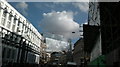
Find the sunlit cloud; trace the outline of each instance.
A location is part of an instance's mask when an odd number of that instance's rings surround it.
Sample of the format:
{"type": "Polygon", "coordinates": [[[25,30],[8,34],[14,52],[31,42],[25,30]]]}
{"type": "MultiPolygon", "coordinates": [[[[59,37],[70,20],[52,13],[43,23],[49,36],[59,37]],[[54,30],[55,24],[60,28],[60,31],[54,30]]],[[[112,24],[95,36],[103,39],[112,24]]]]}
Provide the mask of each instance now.
{"type": "Polygon", "coordinates": [[[74,13],[72,12],[63,11],[61,12],[57,11],[59,12],[54,11],[49,13],[44,13],[43,16],[44,17],[40,22],[40,26],[45,30],[48,32],[58,34],[65,36],[64,37],[69,39],[70,38],[74,38],[79,37],[80,33],[79,31],[80,27],[79,29],[79,24],[78,23],[74,21],[74,16],[73,18],[74,13]],[[74,32],[76,33],[71,33],[74,32]]]}

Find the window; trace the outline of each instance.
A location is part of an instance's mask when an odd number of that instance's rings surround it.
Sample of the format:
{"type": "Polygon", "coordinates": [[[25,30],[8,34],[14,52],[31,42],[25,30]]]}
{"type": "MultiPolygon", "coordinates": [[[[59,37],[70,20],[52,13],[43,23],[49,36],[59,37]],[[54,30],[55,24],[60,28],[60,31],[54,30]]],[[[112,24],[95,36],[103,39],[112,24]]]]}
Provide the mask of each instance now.
{"type": "Polygon", "coordinates": [[[4,11],[3,14],[1,23],[4,27],[5,24],[5,20],[6,14],[4,11]]]}
{"type": "Polygon", "coordinates": [[[15,43],[20,43],[20,38],[21,37],[17,36],[15,41],[17,42],[15,43]]]}
{"type": "Polygon", "coordinates": [[[13,24],[12,29],[13,32],[15,28],[15,24],[13,24]]]}
{"type": "Polygon", "coordinates": [[[16,55],[15,52],[15,48],[14,50],[13,48],[12,53],[11,59],[14,59],[16,55]]]}
{"type": "Polygon", "coordinates": [[[6,48],[4,46],[2,49],[2,58],[5,58],[6,48]]]}
{"type": "Polygon", "coordinates": [[[3,32],[2,37],[5,37],[5,33],[4,34],[3,32]]]}
{"type": "Polygon", "coordinates": [[[19,27],[21,22],[19,20],[18,25],[19,27]]]}
{"type": "Polygon", "coordinates": [[[18,26],[17,28],[17,32],[20,32],[20,30],[18,26]]]}
{"type": "Polygon", "coordinates": [[[2,18],[1,25],[3,25],[4,27],[5,23],[5,18],[2,18]]]}
{"type": "Polygon", "coordinates": [[[2,32],[0,32],[0,37],[2,37],[2,32]]]}
{"type": "Polygon", "coordinates": [[[7,53],[7,58],[10,58],[11,50],[12,49],[8,48],[7,53]]]}
{"type": "Polygon", "coordinates": [[[10,22],[12,18],[11,14],[8,19],[10,22]]]}
{"type": "Polygon", "coordinates": [[[14,41],[15,39],[14,35],[12,34],[10,38],[11,41],[14,41]]]}
{"type": "Polygon", "coordinates": [[[4,17],[6,17],[6,13],[4,11],[3,16],[4,17]]]}
{"type": "Polygon", "coordinates": [[[13,24],[16,24],[16,21],[15,18],[13,24]]]}
{"type": "Polygon", "coordinates": [[[25,29],[26,33],[28,33],[28,29],[25,25],[25,29]]]}
{"type": "Polygon", "coordinates": [[[9,21],[8,20],[7,27],[7,28],[11,28],[10,27],[11,22],[9,21]]]}

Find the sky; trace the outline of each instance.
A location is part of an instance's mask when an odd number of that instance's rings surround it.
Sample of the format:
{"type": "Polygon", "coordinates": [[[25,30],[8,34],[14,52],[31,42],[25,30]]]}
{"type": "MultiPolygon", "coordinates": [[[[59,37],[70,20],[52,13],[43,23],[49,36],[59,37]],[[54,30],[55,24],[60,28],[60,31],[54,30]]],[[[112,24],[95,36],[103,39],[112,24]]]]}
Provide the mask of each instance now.
{"type": "Polygon", "coordinates": [[[82,24],[86,24],[87,23],[88,15],[88,9],[89,7],[87,2],[9,2],[13,7],[30,21],[40,33],[47,32],[63,35],[64,37],[70,39],[68,38],[72,39],[72,43],[74,43],[79,39],[82,34],[82,33],[78,31],[83,29],[80,27],[82,24]],[[70,32],[75,32],[74,34],[70,32]]]}

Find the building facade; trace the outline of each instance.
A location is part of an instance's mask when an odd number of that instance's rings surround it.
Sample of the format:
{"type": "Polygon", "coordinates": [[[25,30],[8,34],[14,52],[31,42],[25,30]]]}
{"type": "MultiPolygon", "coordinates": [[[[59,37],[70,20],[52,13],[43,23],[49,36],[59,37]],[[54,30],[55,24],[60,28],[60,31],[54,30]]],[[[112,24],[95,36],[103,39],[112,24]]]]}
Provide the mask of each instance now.
{"type": "Polygon", "coordinates": [[[103,53],[106,57],[106,64],[111,66],[118,67],[120,66],[120,44],[119,46],[120,42],[120,36],[119,32],[120,34],[120,30],[119,26],[120,28],[120,22],[119,24],[120,20],[119,18],[120,16],[120,12],[119,7],[120,9],[119,5],[120,7],[120,2],[111,3],[113,2],[109,3],[100,3],[100,14],[101,18],[100,16],[101,24],[101,31],[102,35],[101,33],[102,37],[101,35],[102,40],[103,48],[102,46],[103,50],[102,53],[103,51],[103,53]]]}
{"type": "Polygon", "coordinates": [[[48,57],[46,50],[47,47],[44,41],[41,43],[41,49],[40,54],[41,52],[40,58],[40,62],[44,64],[48,62],[47,58],[48,60],[47,55],[48,57]]]}
{"type": "Polygon", "coordinates": [[[84,25],[83,27],[84,33],[84,41],[85,47],[84,47],[86,52],[89,52],[90,54],[90,63],[88,65],[100,66],[104,66],[105,65],[103,61],[105,61],[104,54],[103,53],[102,46],[101,31],[101,27],[100,29],[101,25],[101,22],[100,17],[101,19],[100,11],[100,7],[98,2],[90,2],[89,5],[89,10],[88,21],[88,25],[84,25]]]}
{"type": "Polygon", "coordinates": [[[84,59],[84,44],[83,39],[79,39],[74,45],[73,56],[73,60],[77,65],[81,65],[81,60],[84,59]]]}
{"type": "Polygon", "coordinates": [[[43,35],[45,38],[46,46],[47,46],[46,50],[48,53],[57,52],[64,51],[62,50],[69,51],[67,50],[71,47],[69,47],[69,43],[67,39],[66,39],[61,35],[54,34],[48,33],[44,33],[44,35],[43,35]]]}
{"type": "Polygon", "coordinates": [[[77,63],[75,64],[79,66],[86,65],[83,63],[88,63],[84,61],[87,60],[85,61],[89,61],[89,54],[84,51],[84,38],[79,39],[74,45],[73,56],[73,62],[77,63]]]}
{"type": "Polygon", "coordinates": [[[63,63],[61,62],[63,58],[62,59],[63,53],[61,52],[53,52],[52,51],[51,56],[49,64],[56,65],[61,65],[63,63]]]}
{"type": "Polygon", "coordinates": [[[119,41],[120,36],[119,33],[120,27],[119,29],[120,25],[120,22],[119,24],[120,20],[119,18],[120,16],[120,9],[119,11],[120,2],[109,3],[107,2],[108,3],[102,2],[92,2],[90,3],[89,4],[89,8],[88,25],[84,25],[83,29],[84,29],[85,48],[85,51],[89,52],[91,55],[89,56],[91,56],[89,65],[95,65],[96,67],[99,66],[103,66],[107,65],[109,67],[109,65],[113,67],[115,66],[119,67],[120,65],[120,60],[119,62],[120,56],[120,52],[119,52],[120,50],[119,45],[120,39],[119,41]]]}
{"type": "Polygon", "coordinates": [[[23,16],[16,10],[7,2],[3,0],[0,3],[0,37],[2,40],[2,60],[3,64],[10,63],[8,62],[17,63],[37,63],[37,64],[39,63],[40,53],[40,48],[41,42],[43,38],[41,35],[33,25],[23,16]]]}

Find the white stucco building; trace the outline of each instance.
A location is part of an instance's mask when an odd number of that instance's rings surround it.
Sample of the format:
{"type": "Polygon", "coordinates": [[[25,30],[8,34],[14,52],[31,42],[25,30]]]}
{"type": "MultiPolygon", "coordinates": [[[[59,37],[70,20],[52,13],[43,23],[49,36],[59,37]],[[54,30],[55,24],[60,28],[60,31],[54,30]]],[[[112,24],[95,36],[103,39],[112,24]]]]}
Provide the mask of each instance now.
{"type": "Polygon", "coordinates": [[[40,48],[41,42],[43,38],[41,35],[33,25],[23,16],[15,9],[7,2],[3,0],[1,1],[0,2],[0,38],[2,38],[2,52],[3,56],[2,54],[3,63],[9,62],[26,63],[39,63],[40,48]]]}

